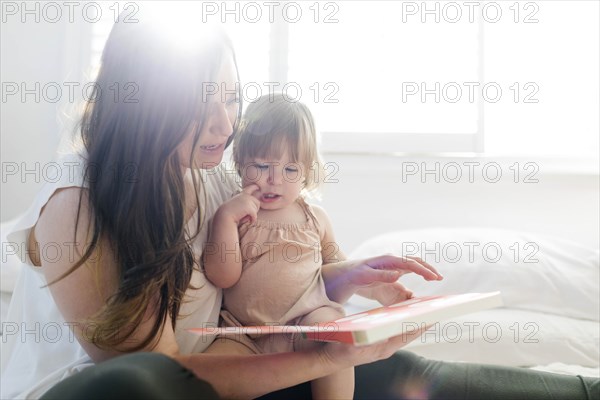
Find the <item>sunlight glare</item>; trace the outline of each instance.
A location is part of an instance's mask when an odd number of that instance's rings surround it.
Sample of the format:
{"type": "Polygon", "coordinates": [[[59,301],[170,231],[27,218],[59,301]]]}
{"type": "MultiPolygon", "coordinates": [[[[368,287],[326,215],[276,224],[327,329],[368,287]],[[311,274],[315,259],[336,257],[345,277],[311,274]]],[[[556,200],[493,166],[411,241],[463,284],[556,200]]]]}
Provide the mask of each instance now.
{"type": "Polygon", "coordinates": [[[183,51],[188,51],[197,46],[199,35],[205,35],[212,30],[213,24],[202,22],[202,13],[201,8],[198,4],[191,2],[185,2],[177,7],[169,6],[168,3],[159,2],[155,3],[148,3],[144,5],[145,18],[155,24],[156,28],[168,36],[170,41],[183,51]]]}

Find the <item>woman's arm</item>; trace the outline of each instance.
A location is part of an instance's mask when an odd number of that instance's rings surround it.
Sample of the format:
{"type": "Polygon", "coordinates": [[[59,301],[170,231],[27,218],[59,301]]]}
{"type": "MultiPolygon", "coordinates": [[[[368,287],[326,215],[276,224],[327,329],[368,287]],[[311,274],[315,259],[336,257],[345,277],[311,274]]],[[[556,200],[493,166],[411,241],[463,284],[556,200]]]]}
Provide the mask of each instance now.
{"type": "Polygon", "coordinates": [[[237,283],[241,275],[242,263],[238,227],[239,223],[246,218],[255,221],[261,203],[251,195],[258,189],[258,185],[250,185],[242,190],[242,192],[220,206],[214,216],[210,227],[209,238],[205,245],[203,253],[203,262],[206,277],[216,286],[222,288],[228,288],[237,283]]]}
{"type": "Polygon", "coordinates": [[[318,351],[301,351],[295,352],[252,355],[202,354],[180,355],[173,358],[191,371],[199,378],[209,382],[221,397],[229,399],[240,398],[255,398],[277,390],[289,387],[334,373],[341,369],[338,362],[334,362],[318,351]]]}
{"type": "Polygon", "coordinates": [[[374,344],[365,346],[357,346],[335,343],[328,343],[314,350],[297,352],[256,355],[236,355],[204,354],[182,355],[174,357],[181,364],[192,371],[198,377],[211,383],[220,396],[224,398],[254,398],[278,390],[329,375],[340,370],[355,366],[369,363],[388,358],[396,351],[421,335],[422,330],[418,330],[374,344]]]}
{"type": "MultiPolygon", "coordinates": [[[[85,263],[63,278],[49,285],[49,289],[55,302],[65,321],[73,327],[75,337],[94,362],[99,362],[127,352],[127,346],[110,350],[98,348],[88,340],[91,332],[90,327],[84,322],[96,314],[106,303],[109,297],[117,291],[119,274],[117,265],[110,247],[105,240],[100,239],[98,246],[92,255],[85,263]]],[[[72,187],[56,191],[43,209],[36,225],[31,233],[29,250],[35,249],[56,248],[61,257],[49,259],[41,252],[40,256],[41,270],[48,283],[52,282],[62,276],[81,258],[90,242],[92,234],[90,230],[89,219],[90,214],[87,201],[87,190],[72,187]],[[76,233],[75,231],[80,194],[84,190],[76,233]]],[[[177,353],[178,349],[170,321],[166,321],[162,335],[145,350],[161,352],[169,355],[177,353]]],[[[149,306],[148,316],[141,325],[136,328],[128,343],[134,343],[143,340],[151,329],[154,322],[153,311],[149,306]]]]}

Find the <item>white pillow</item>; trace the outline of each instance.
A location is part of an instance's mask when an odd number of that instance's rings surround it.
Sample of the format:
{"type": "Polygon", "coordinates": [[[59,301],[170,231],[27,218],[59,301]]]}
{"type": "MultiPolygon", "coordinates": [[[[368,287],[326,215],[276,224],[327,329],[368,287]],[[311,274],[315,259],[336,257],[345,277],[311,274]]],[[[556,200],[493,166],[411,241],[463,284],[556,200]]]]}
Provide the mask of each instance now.
{"type": "MultiPolygon", "coordinates": [[[[600,352],[600,326],[597,322],[530,311],[502,308],[498,308],[464,315],[439,322],[420,337],[403,348],[427,358],[446,361],[458,361],[521,367],[544,365],[557,362],[595,368],[599,366],[600,352]]],[[[347,315],[378,307],[377,302],[354,295],[345,306],[347,315]]]]}
{"type": "Polygon", "coordinates": [[[570,317],[600,321],[599,262],[600,252],[566,240],[545,235],[497,229],[469,228],[437,228],[394,232],[375,237],[360,245],[349,257],[359,259],[387,253],[419,256],[437,268],[444,276],[443,281],[429,282],[414,274],[406,274],[400,281],[419,296],[473,292],[501,291],[505,307],[549,313],[570,317]]]}

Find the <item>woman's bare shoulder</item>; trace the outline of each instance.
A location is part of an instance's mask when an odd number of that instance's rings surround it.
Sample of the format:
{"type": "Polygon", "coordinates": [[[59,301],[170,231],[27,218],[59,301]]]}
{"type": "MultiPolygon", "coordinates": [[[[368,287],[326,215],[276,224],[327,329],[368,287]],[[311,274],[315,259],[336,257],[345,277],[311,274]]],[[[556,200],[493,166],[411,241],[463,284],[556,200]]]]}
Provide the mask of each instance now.
{"type": "MultiPolygon", "coordinates": [[[[119,269],[110,245],[101,238],[90,256],[81,267],[72,270],[73,265],[83,256],[91,241],[93,228],[90,223],[91,212],[88,205],[88,193],[86,188],[70,187],[56,191],[45,205],[35,229],[36,248],[41,249],[41,262],[43,274],[48,282],[53,282],[48,286],[60,312],[66,321],[85,321],[97,314],[119,287],[119,269]],[[49,245],[63,257],[57,257],[52,252],[45,259],[43,248],[49,245]]],[[[168,315],[162,333],[153,344],[148,346],[147,351],[156,351],[168,354],[177,354],[179,350],[168,315]]],[[[85,339],[84,331],[76,330],[76,337],[81,345],[94,361],[99,362],[121,354],[124,349],[101,350],[85,339]]],[[[150,308],[149,316],[136,330],[129,340],[133,343],[146,337],[156,319],[150,308]]]]}
{"type": "Polygon", "coordinates": [[[57,189],[51,196],[43,208],[42,213],[47,210],[52,210],[52,212],[56,212],[67,211],[73,208],[76,210],[80,200],[85,200],[81,203],[87,203],[87,189],[75,186],[65,187],[57,189]]]}
{"type": "Polygon", "coordinates": [[[56,190],[42,208],[38,219],[30,233],[28,247],[34,249],[31,253],[35,265],[41,265],[39,257],[39,249],[52,243],[71,244],[75,239],[75,244],[85,243],[87,234],[89,230],[89,220],[90,214],[88,204],[88,200],[87,189],[79,187],[67,187],[56,190]],[[77,227],[77,235],[74,234],[77,227]]]}

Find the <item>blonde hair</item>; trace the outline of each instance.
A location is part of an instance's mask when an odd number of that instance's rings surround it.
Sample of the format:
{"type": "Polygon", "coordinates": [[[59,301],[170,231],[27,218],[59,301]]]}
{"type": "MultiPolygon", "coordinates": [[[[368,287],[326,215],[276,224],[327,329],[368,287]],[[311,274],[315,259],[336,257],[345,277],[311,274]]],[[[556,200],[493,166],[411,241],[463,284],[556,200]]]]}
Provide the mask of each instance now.
{"type": "Polygon", "coordinates": [[[306,196],[318,197],[323,166],[322,161],[317,149],[317,136],[313,117],[307,106],[300,102],[291,102],[282,93],[272,93],[261,97],[249,104],[240,123],[233,146],[233,163],[241,177],[244,166],[251,158],[280,158],[286,148],[291,161],[302,166],[305,179],[304,185],[301,195],[306,196]]]}

